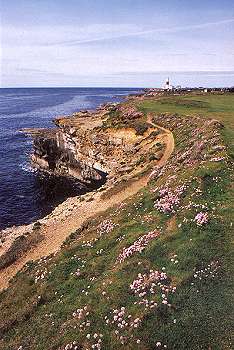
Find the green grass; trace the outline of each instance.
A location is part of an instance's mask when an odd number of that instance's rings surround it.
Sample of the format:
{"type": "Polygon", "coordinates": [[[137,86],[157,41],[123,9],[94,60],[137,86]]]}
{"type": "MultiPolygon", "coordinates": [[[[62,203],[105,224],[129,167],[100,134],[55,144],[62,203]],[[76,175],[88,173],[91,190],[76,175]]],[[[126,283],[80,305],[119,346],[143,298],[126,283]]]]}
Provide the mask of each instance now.
{"type": "MultiPolygon", "coordinates": [[[[14,350],[22,346],[24,350],[59,350],[76,340],[78,349],[91,349],[94,339],[88,340],[86,334],[103,333],[102,350],[133,349],[165,349],[155,345],[159,342],[171,350],[198,350],[203,349],[222,350],[233,348],[233,292],[234,288],[233,239],[233,232],[231,224],[233,220],[233,166],[229,158],[223,162],[199,161],[188,165],[178,162],[176,157],[190,148],[193,130],[198,127],[201,131],[201,137],[210,139],[215,129],[204,127],[204,119],[193,121],[192,117],[187,119],[176,116],[171,121],[177,145],[173,156],[165,168],[165,173],[151,181],[148,186],[131,199],[87,223],[83,229],[73,233],[63,246],[60,253],[43,261],[29,264],[13,281],[10,288],[0,295],[0,350],[14,350]],[[157,293],[155,297],[159,305],[156,309],[145,310],[143,306],[133,303],[139,299],[130,291],[129,286],[139,273],[147,273],[151,270],[165,270],[170,279],[170,283],[177,286],[176,293],[169,297],[171,308],[162,304],[161,293],[157,293]],[[159,195],[157,187],[164,186],[168,179],[171,190],[182,184],[188,184],[178,209],[173,213],[167,215],[155,209],[154,204],[159,195]],[[123,346],[114,332],[118,328],[113,324],[106,325],[105,316],[110,318],[111,310],[125,306],[127,314],[142,318],[141,325],[122,334],[129,337],[123,346]],[[115,261],[124,248],[130,246],[140,237],[154,230],[160,231],[160,236],[152,241],[142,253],[136,253],[120,264],[115,261]],[[90,326],[81,328],[82,322],[72,315],[75,310],[87,305],[89,314],[85,319],[90,321],[90,326]],[[197,226],[193,219],[203,204],[209,214],[209,222],[203,226],[197,226]],[[201,279],[194,277],[195,271],[204,270],[212,262],[217,262],[219,267],[214,274],[203,274],[201,279]],[[99,236],[99,224],[107,219],[116,224],[110,232],[99,236]],[[44,279],[34,282],[38,271],[47,271],[44,279]],[[92,247],[82,246],[84,241],[93,241],[92,247]],[[79,268],[82,273],[77,278],[73,273],[79,268]],[[182,124],[181,129],[173,124],[173,120],[182,124]],[[80,233],[86,237],[80,240],[80,233]],[[188,208],[190,202],[195,204],[188,208]],[[138,345],[137,339],[142,340],[138,345]]],[[[233,96],[187,96],[177,102],[177,97],[168,98],[164,103],[150,100],[142,101],[140,108],[146,112],[164,113],[172,111],[184,115],[200,113],[202,108],[205,117],[209,117],[208,108],[219,109],[215,118],[220,120],[225,126],[222,132],[226,146],[230,147],[230,136],[233,132],[232,123],[233,112],[221,112],[225,100],[233,100],[233,96]],[[196,101],[203,99],[200,107],[196,101]],[[183,104],[190,99],[189,106],[183,104]]],[[[207,144],[200,154],[208,153],[212,147],[207,144]]]]}

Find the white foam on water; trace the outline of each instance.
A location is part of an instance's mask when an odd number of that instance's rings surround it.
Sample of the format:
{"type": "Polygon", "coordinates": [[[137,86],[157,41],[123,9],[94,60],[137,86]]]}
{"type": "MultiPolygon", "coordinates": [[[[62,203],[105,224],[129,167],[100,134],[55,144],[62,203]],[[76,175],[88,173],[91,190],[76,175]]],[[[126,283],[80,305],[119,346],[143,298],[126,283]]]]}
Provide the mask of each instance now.
{"type": "Polygon", "coordinates": [[[38,170],[34,168],[30,165],[31,164],[27,162],[23,162],[19,164],[19,166],[24,172],[31,173],[36,173],[37,171],[38,170]]]}

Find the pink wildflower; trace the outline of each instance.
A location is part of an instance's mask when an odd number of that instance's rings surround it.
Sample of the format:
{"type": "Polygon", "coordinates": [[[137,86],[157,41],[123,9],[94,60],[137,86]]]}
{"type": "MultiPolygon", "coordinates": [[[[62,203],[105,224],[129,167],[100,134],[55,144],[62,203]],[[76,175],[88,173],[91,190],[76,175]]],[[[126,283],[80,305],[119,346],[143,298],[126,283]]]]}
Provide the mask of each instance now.
{"type": "Polygon", "coordinates": [[[146,247],[149,243],[150,241],[159,236],[159,232],[155,231],[152,231],[145,235],[144,235],[141,237],[130,246],[128,248],[124,248],[121,254],[118,256],[117,261],[117,262],[121,263],[126,259],[134,254],[134,253],[139,252],[141,253],[146,247]]]}
{"type": "Polygon", "coordinates": [[[106,219],[108,220],[104,220],[100,225],[99,223],[98,230],[100,237],[101,235],[110,233],[115,227],[116,226],[118,225],[112,222],[113,221],[106,219]]]}
{"type": "Polygon", "coordinates": [[[150,308],[150,309],[158,307],[158,300],[152,299],[153,296],[156,296],[156,294],[161,294],[162,301],[161,302],[169,307],[168,298],[169,293],[175,293],[176,288],[168,284],[168,278],[165,272],[150,270],[149,274],[145,273],[143,274],[139,273],[137,277],[130,286],[130,288],[134,293],[140,300],[139,302],[135,302],[135,304],[143,305],[146,309],[150,308]]]}
{"type": "Polygon", "coordinates": [[[208,213],[200,212],[195,216],[194,220],[198,226],[201,226],[207,223],[208,221],[208,213]]]}
{"type": "Polygon", "coordinates": [[[183,193],[185,189],[185,185],[181,185],[183,186],[179,186],[173,191],[170,190],[166,187],[164,188],[159,191],[160,198],[155,201],[154,207],[160,211],[166,214],[173,212],[175,212],[175,208],[179,206],[180,202],[180,197],[183,193]]]}

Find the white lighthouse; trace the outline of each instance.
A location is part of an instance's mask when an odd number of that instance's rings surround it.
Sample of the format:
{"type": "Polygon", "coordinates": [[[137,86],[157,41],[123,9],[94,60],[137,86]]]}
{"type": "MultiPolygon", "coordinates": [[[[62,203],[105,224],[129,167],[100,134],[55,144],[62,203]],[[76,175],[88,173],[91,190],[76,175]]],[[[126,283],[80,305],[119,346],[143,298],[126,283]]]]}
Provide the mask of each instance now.
{"type": "Polygon", "coordinates": [[[163,87],[164,90],[167,91],[171,91],[173,88],[171,84],[170,83],[169,77],[168,77],[163,87]]]}

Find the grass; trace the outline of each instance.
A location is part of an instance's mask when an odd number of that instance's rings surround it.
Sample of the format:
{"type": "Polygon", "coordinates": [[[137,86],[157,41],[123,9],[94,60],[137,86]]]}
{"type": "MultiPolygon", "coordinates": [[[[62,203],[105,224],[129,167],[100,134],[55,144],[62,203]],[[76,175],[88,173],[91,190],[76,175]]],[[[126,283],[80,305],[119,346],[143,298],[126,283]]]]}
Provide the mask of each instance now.
{"type": "MultiPolygon", "coordinates": [[[[234,344],[232,339],[233,323],[233,241],[232,231],[233,211],[233,166],[229,158],[222,162],[202,161],[199,157],[209,153],[212,147],[208,144],[199,153],[194,161],[192,153],[179,164],[178,158],[196,145],[197,139],[193,135],[194,128],[199,128],[199,140],[212,139],[213,134],[221,130],[205,126],[205,119],[194,119],[183,115],[201,113],[202,108],[205,118],[210,116],[208,109],[219,109],[215,118],[220,120],[225,126],[221,131],[222,135],[217,142],[225,142],[229,152],[234,110],[229,107],[224,108],[225,102],[234,101],[232,95],[207,96],[172,97],[163,102],[148,100],[142,102],[139,107],[145,112],[163,113],[170,112],[169,108],[183,116],[171,117],[169,121],[176,139],[176,149],[173,156],[165,167],[162,175],[153,179],[148,186],[131,199],[97,217],[72,234],[58,254],[28,265],[13,280],[9,289],[0,295],[0,350],[14,350],[20,348],[30,350],[56,350],[63,349],[70,344],[70,349],[90,349],[95,342],[94,334],[103,335],[101,349],[111,350],[124,349],[162,349],[189,350],[211,349],[215,350],[232,349],[234,344]],[[169,300],[171,307],[162,304],[162,294],[157,292],[153,297],[158,303],[157,309],[146,309],[141,305],[133,304],[140,299],[130,291],[130,285],[139,273],[147,273],[151,270],[165,270],[169,278],[168,283],[177,286],[176,293],[170,295],[169,300]],[[158,187],[165,186],[166,181],[172,192],[181,184],[188,184],[175,213],[165,214],[155,209],[154,204],[159,197],[158,187]],[[137,239],[154,230],[160,231],[159,237],[152,240],[142,252],[133,254],[122,263],[116,263],[117,258],[124,248],[133,244],[137,239]],[[139,327],[123,331],[111,322],[113,310],[125,307],[127,315],[142,319],[139,327]],[[196,225],[194,218],[197,212],[205,209],[209,214],[209,222],[203,226],[196,225]],[[80,320],[73,312],[86,306],[89,314],[80,320]],[[122,345],[116,330],[126,337],[126,342],[122,345]],[[111,224],[109,229],[102,224],[107,220],[111,224]],[[193,160],[191,164],[185,163],[188,157],[193,160]],[[34,277],[45,275],[36,282],[34,277]],[[80,276],[74,274],[80,268],[80,276]],[[107,326],[105,317],[111,321],[107,326]],[[197,273],[202,279],[193,277],[197,273]],[[91,339],[87,339],[87,334],[91,334],[91,339]],[[188,101],[189,109],[184,100],[188,101]]],[[[159,116],[158,121],[167,126],[166,120],[159,116]]],[[[218,151],[222,156],[225,151],[218,151]]]]}
{"type": "Polygon", "coordinates": [[[6,253],[2,254],[0,258],[0,269],[4,268],[10,265],[26,252],[31,247],[39,242],[43,239],[42,235],[38,234],[38,232],[36,232],[36,230],[38,226],[36,225],[32,233],[29,232],[21,236],[17,237],[11,246],[6,253]]]}
{"type": "Polygon", "coordinates": [[[234,94],[207,94],[203,95],[199,94],[200,95],[191,95],[179,96],[163,97],[155,99],[148,99],[138,104],[139,109],[145,113],[149,112],[162,113],[177,113],[180,115],[201,115],[204,117],[214,118],[216,119],[225,125],[225,129],[224,136],[226,142],[229,146],[230,152],[234,153],[234,94]]]}

